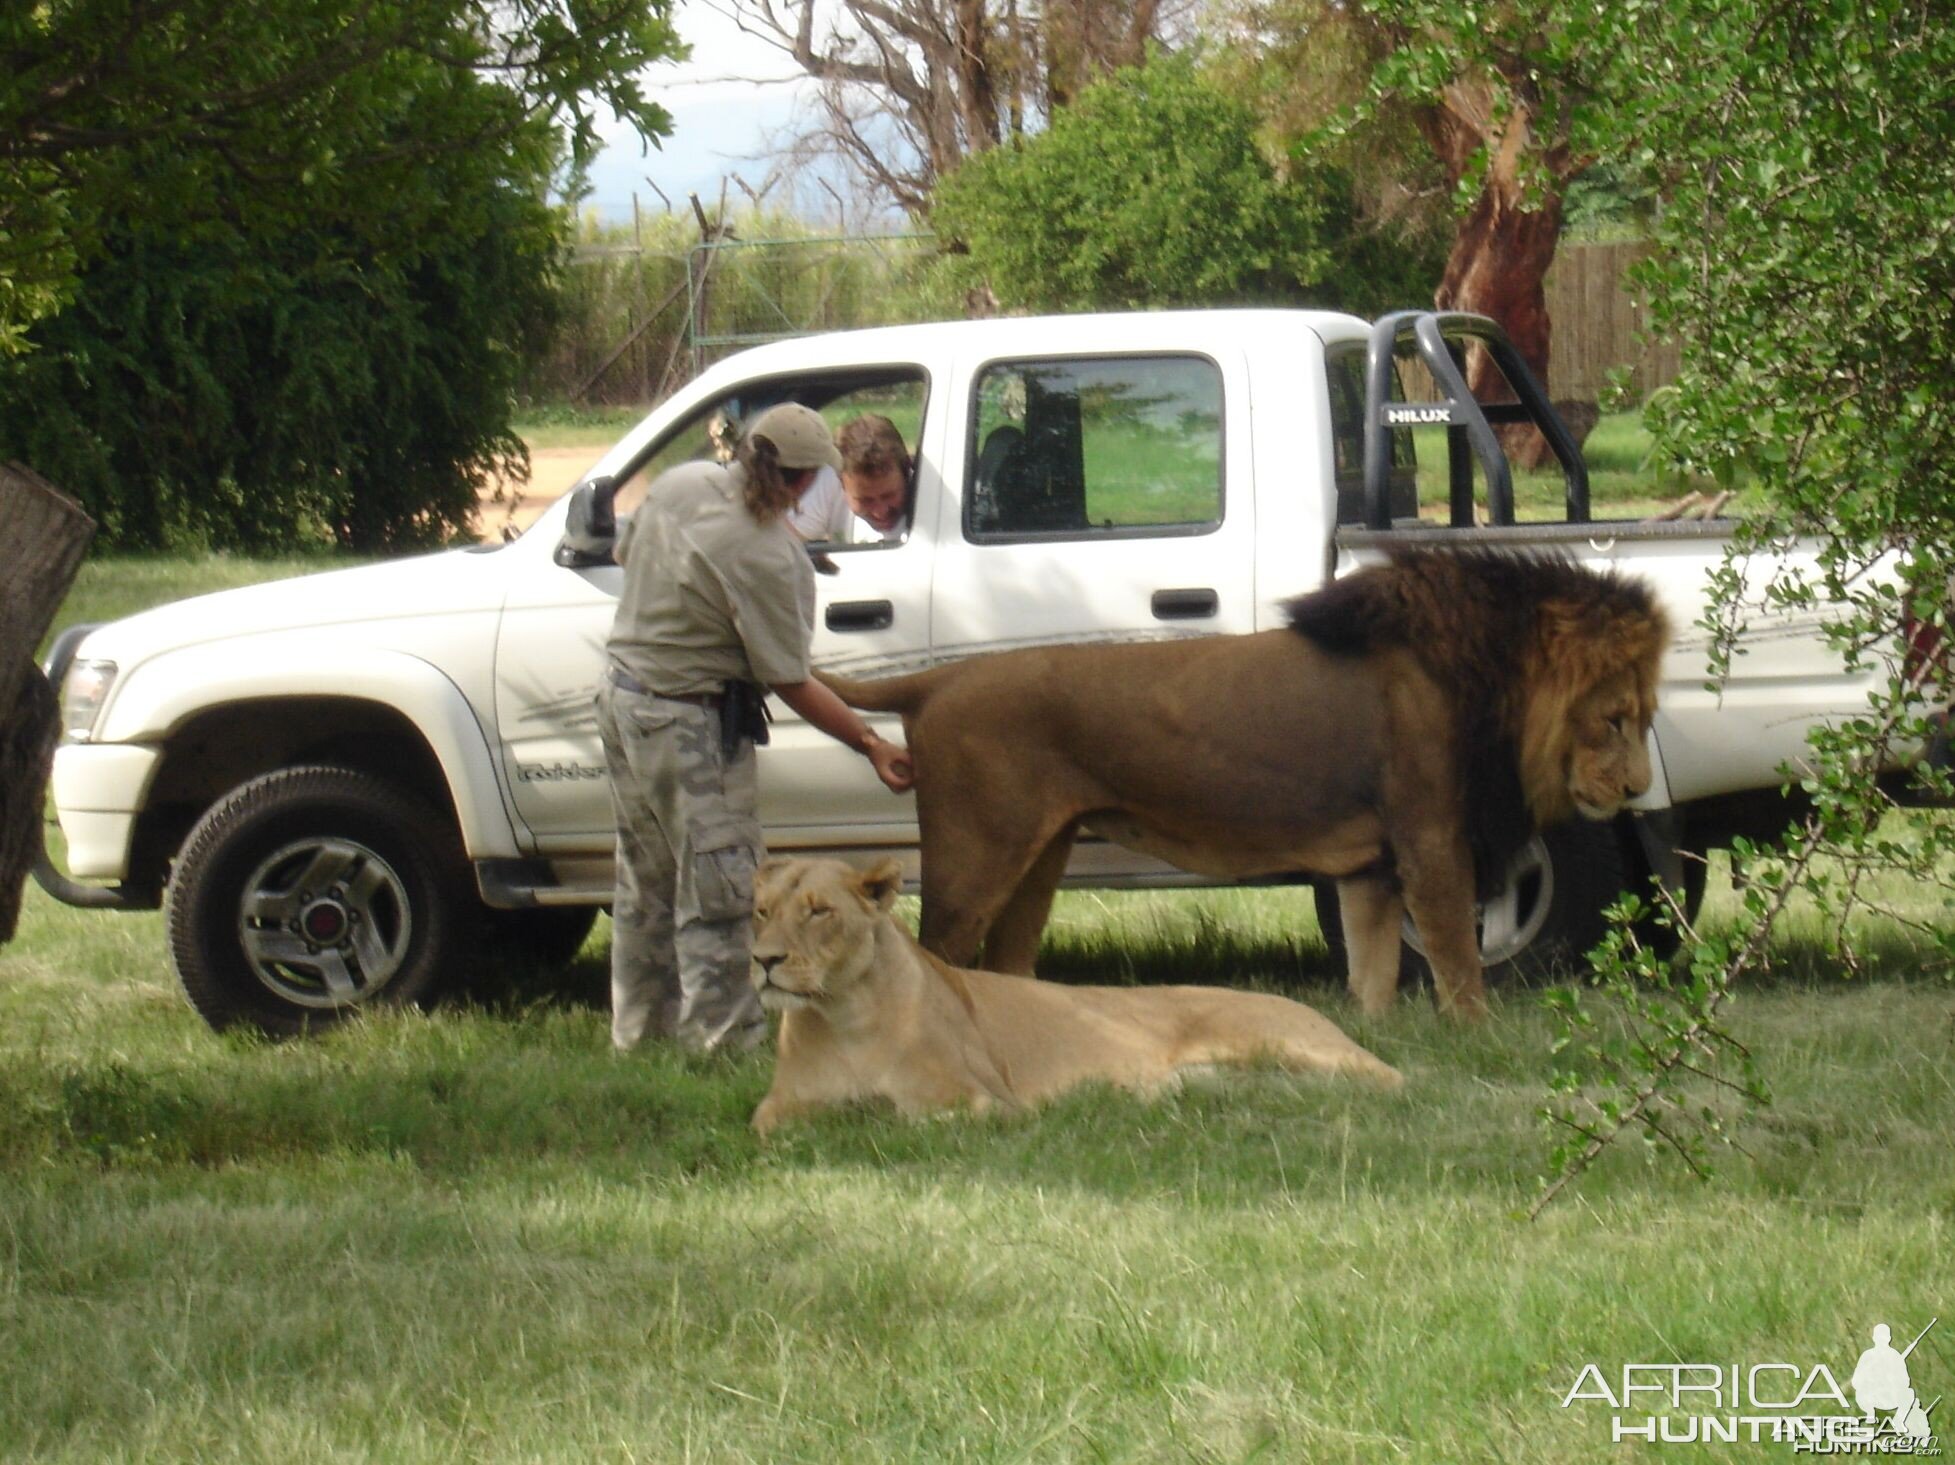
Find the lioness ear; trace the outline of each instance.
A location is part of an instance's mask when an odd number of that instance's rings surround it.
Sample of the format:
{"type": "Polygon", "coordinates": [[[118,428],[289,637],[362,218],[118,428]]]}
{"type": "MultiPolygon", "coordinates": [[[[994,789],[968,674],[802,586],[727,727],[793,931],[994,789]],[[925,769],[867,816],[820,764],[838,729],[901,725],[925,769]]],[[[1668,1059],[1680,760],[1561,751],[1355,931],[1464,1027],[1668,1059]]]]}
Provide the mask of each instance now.
{"type": "Polygon", "coordinates": [[[752,874],[756,885],[761,880],[769,880],[796,862],[793,855],[769,855],[752,874]]]}
{"type": "Polygon", "coordinates": [[[858,876],[858,887],[866,900],[885,913],[892,909],[903,883],[902,866],[894,857],[886,857],[864,871],[858,876]]]}

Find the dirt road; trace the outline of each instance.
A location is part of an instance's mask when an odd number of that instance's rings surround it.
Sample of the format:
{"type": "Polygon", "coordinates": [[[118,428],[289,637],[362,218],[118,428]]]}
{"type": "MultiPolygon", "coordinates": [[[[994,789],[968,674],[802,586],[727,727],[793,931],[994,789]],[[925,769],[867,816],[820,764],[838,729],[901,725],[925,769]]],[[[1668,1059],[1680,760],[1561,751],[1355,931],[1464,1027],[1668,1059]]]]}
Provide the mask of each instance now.
{"type": "Polygon", "coordinates": [[[531,450],[531,479],[526,485],[505,485],[505,501],[498,503],[490,492],[481,498],[480,536],[484,542],[495,542],[523,531],[566,490],[604,453],[603,445],[531,450]]]}

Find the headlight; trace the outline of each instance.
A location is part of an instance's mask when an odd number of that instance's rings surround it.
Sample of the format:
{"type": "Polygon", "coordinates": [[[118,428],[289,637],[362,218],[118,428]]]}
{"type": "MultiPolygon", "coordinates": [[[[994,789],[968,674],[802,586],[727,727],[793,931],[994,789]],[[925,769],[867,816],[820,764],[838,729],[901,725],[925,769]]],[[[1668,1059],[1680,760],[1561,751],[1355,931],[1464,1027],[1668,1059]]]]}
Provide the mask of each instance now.
{"type": "Polygon", "coordinates": [[[87,741],[92,738],[98,716],[117,675],[117,666],[113,661],[79,660],[71,665],[62,688],[63,722],[67,737],[72,741],[87,741]]]}

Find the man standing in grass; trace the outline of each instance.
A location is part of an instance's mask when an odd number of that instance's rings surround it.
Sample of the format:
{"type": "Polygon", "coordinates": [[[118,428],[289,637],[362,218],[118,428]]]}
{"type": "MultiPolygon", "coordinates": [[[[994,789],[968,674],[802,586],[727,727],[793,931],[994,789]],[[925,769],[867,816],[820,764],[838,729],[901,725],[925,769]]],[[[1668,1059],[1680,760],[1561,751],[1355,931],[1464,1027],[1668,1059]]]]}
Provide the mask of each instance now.
{"type": "Polygon", "coordinates": [[[618,536],[614,552],[625,578],[607,647],[609,666],[596,700],[618,830],[612,956],[613,1043],[626,1051],[654,1032],[702,1050],[751,1047],[766,1037],[766,1021],[749,981],[753,876],[763,844],[756,812],[755,744],[767,740],[762,698],[769,688],[809,723],[869,757],[885,785],[900,794],[912,783],[908,753],[874,734],[857,714],[809,674],[815,593],[809,557],[783,518],[824,466],[839,468],[842,460],[822,418],[808,407],[785,402],[757,417],[729,464],[687,462],[658,477],[618,536]]]}

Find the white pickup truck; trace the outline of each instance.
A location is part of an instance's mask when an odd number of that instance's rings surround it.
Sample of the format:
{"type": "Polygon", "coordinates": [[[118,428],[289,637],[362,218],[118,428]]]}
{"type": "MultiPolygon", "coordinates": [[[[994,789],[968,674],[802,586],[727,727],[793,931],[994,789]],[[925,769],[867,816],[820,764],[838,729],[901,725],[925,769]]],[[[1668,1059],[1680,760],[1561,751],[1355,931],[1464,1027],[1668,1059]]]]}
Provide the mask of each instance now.
{"type": "MultiPolygon", "coordinates": [[[[1482,914],[1489,967],[1587,943],[1606,899],[1652,872],[1695,895],[1703,867],[1679,854],[1784,824],[1780,765],[1799,756],[1807,726],[1863,708],[1867,689],[1803,622],[1761,617],[1721,692],[1706,690],[1707,637],[1696,626],[1729,524],[1590,522],[1581,456],[1504,338],[1483,319],[1407,312],[1376,322],[1312,311],[1214,311],[944,323],[805,337],[727,358],[659,407],[594,465],[585,482],[515,541],[212,594],[64,635],[49,662],[63,694],[67,730],[51,776],[69,873],[43,859],[41,883],[70,903],[167,909],[168,940],[187,993],[207,1020],[299,1032],[373,1000],[417,1000],[469,967],[484,938],[544,955],[574,952],[611,890],[611,810],[591,703],[622,572],[566,530],[566,514],[614,492],[620,514],[662,468],[723,450],[727,429],[781,399],[809,403],[835,423],[863,410],[889,415],[916,449],[907,533],[892,541],[826,547],[814,645],[816,664],[867,676],[1027,643],[1251,632],[1283,623],[1278,604],[1404,539],[1552,549],[1649,577],[1679,628],[1653,730],[1655,785],[1618,823],[1547,830],[1482,914]],[[1539,424],[1563,463],[1566,520],[1518,525],[1493,422],[1539,424]],[[1520,406],[1476,404],[1456,365],[1468,338],[1503,365],[1520,406]],[[1451,464],[1440,523],[1416,519],[1415,425],[1451,464]],[[1422,361],[1431,401],[1402,401],[1395,362],[1422,361]]],[[[762,821],[772,850],[915,857],[916,814],[849,751],[783,715],[760,759],[762,821]]],[[[1068,879],[1082,885],[1192,884],[1194,878],[1113,844],[1082,842],[1068,879]]]]}

